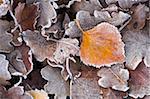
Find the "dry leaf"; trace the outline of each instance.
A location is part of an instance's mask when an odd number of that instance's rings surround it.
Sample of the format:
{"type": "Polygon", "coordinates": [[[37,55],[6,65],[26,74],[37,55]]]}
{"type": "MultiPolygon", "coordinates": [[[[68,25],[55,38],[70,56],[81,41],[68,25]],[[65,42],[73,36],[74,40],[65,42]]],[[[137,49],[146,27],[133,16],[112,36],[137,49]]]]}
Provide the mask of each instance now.
{"type": "MultiPolygon", "coordinates": [[[[40,74],[41,69],[32,69],[34,70],[29,74],[27,78],[22,81],[23,87],[24,85],[26,90],[37,89],[43,89],[44,85],[48,82],[42,78],[41,73],[40,74]]],[[[33,65],[37,68],[39,66],[35,64],[33,65]]]]}
{"type": "Polygon", "coordinates": [[[27,75],[32,71],[33,67],[32,59],[32,55],[30,50],[29,47],[24,44],[25,45],[19,46],[21,47],[16,47],[16,49],[7,55],[7,57],[10,63],[10,65],[9,63],[10,67],[9,69],[12,74],[17,75],[18,75],[17,73],[21,74],[22,75],[27,75]]]}
{"type": "Polygon", "coordinates": [[[150,95],[150,68],[146,67],[143,61],[142,63],[140,63],[138,67],[133,71],[131,70],[129,71],[130,73],[129,85],[130,89],[129,96],[133,97],[134,98],[142,98],[147,95],[150,95]]]}
{"type": "Polygon", "coordinates": [[[120,63],[124,62],[124,57],[125,59],[124,52],[124,44],[121,39],[121,36],[117,28],[114,26],[108,23],[102,23],[91,29],[89,30],[84,32],[83,30],[83,35],[81,44],[80,49],[80,57],[84,64],[90,65],[95,67],[100,68],[102,66],[109,66],[109,67],[113,64],[120,63]]]}
{"type": "Polygon", "coordinates": [[[4,20],[0,20],[0,42],[4,42],[2,43],[0,43],[0,52],[3,52],[8,53],[12,51],[13,50],[13,46],[9,43],[12,41],[12,35],[6,31],[9,30],[12,24],[9,22],[4,20]]]}
{"type": "Polygon", "coordinates": [[[28,4],[22,3],[18,3],[18,5],[15,10],[15,16],[18,23],[19,24],[21,25],[23,31],[24,30],[28,30],[26,29],[34,30],[35,29],[36,21],[39,15],[39,7],[38,3],[34,4],[28,4]]]}
{"type": "Polygon", "coordinates": [[[119,6],[122,8],[131,8],[132,5],[137,3],[149,1],[147,0],[118,0],[119,6]]]}
{"type": "Polygon", "coordinates": [[[52,26],[45,30],[45,32],[44,36],[48,37],[49,39],[49,36],[53,35],[55,38],[59,38],[59,39],[63,37],[64,31],[63,27],[64,29],[63,24],[64,18],[66,15],[64,13],[62,14],[58,14],[57,17],[57,22],[52,25],[52,26]],[[64,15],[65,15],[65,16],[64,16],[64,15]]]}
{"type": "Polygon", "coordinates": [[[36,89],[35,90],[31,90],[26,93],[28,93],[35,99],[49,99],[48,95],[44,90],[40,90],[36,89]]]}
{"type": "Polygon", "coordinates": [[[6,56],[2,54],[0,54],[0,85],[6,83],[5,81],[8,80],[12,79],[11,78],[10,72],[8,70],[8,66],[9,62],[10,61],[6,60],[6,56]]]}
{"type": "Polygon", "coordinates": [[[124,98],[126,95],[126,93],[114,90],[109,88],[105,89],[103,87],[102,91],[103,95],[102,93],[103,97],[103,99],[124,99],[124,98]]]}
{"type": "Polygon", "coordinates": [[[126,63],[126,67],[128,67],[130,69],[135,70],[138,65],[142,60],[142,58],[144,58],[144,62],[148,68],[149,66],[150,68],[150,53],[149,55],[150,51],[150,35],[147,30],[141,30],[134,32],[136,31],[133,31],[127,30],[123,32],[123,40],[125,43],[125,47],[126,63]]]}
{"type": "Polygon", "coordinates": [[[22,35],[23,35],[23,38],[26,43],[30,48],[33,54],[37,60],[42,62],[43,61],[47,58],[47,59],[51,60],[53,54],[56,48],[56,42],[51,41],[47,41],[40,33],[39,31],[35,31],[33,32],[29,30],[25,31],[24,31],[22,35]]]}
{"type": "MultiPolygon", "coordinates": [[[[98,19],[97,19],[93,16],[91,16],[89,12],[85,11],[81,11],[83,10],[79,11],[76,15],[76,20],[78,20],[79,21],[81,26],[83,29],[84,30],[86,30],[92,28],[100,22],[102,21],[98,19]]],[[[68,25],[68,27],[65,32],[65,35],[69,35],[68,36],[73,38],[76,37],[81,37],[82,36],[82,32],[79,30],[78,26],[77,26],[75,21],[71,21],[68,25]]]]}
{"type": "Polygon", "coordinates": [[[121,91],[125,91],[124,92],[128,90],[129,89],[127,80],[129,79],[129,73],[127,69],[124,69],[124,65],[122,64],[117,64],[115,65],[114,65],[110,68],[108,68],[104,67],[99,70],[97,74],[100,78],[101,77],[98,82],[100,86],[105,88],[109,88],[111,87],[113,89],[121,91]]]}
{"type": "Polygon", "coordinates": [[[102,6],[101,5],[99,1],[100,0],[81,0],[81,2],[76,2],[72,5],[70,9],[72,11],[70,12],[77,13],[79,11],[83,11],[81,10],[87,11],[91,14],[93,14],[94,10],[100,10],[102,6]]]}
{"type": "Polygon", "coordinates": [[[69,83],[65,81],[62,77],[60,73],[60,69],[56,68],[53,68],[49,66],[44,67],[41,71],[41,74],[44,79],[48,80],[48,83],[44,86],[44,90],[49,94],[55,94],[55,99],[66,99],[66,97],[70,95],[69,92],[70,91],[69,88],[69,83]]]}
{"type": "Polygon", "coordinates": [[[57,64],[58,63],[63,64],[66,60],[68,58],[72,55],[73,56],[78,55],[79,51],[79,46],[78,48],[79,43],[77,39],[65,38],[61,38],[63,39],[59,40],[59,43],[58,41],[56,49],[53,55],[53,58],[57,64]]]}
{"type": "Polygon", "coordinates": [[[51,23],[55,23],[56,21],[55,22],[57,15],[57,14],[54,8],[49,0],[39,0],[40,4],[40,13],[41,11],[40,16],[38,21],[38,25],[41,26],[42,26],[43,29],[48,28],[53,24],[51,23]]]}
{"type": "Polygon", "coordinates": [[[116,26],[121,25],[127,20],[131,17],[130,15],[121,11],[117,12],[113,12],[110,14],[106,11],[99,11],[95,10],[94,12],[94,16],[100,20],[103,21],[105,21],[116,26]]]}
{"type": "MultiPolygon", "coordinates": [[[[74,99],[103,99],[101,93],[102,95],[101,89],[98,85],[97,81],[98,79],[97,75],[96,72],[97,74],[97,69],[90,67],[86,67],[86,66],[82,64],[81,69],[81,75],[80,77],[75,79],[75,80],[71,82],[71,98],[74,99]]],[[[79,65],[81,65],[80,63],[79,65]]]]}
{"type": "Polygon", "coordinates": [[[118,6],[114,5],[116,4],[112,4],[107,7],[102,9],[101,11],[103,11],[114,12],[118,12],[118,6]]]}
{"type": "Polygon", "coordinates": [[[32,99],[34,98],[30,95],[24,92],[24,90],[22,86],[16,86],[18,87],[13,87],[9,89],[8,88],[8,92],[7,90],[5,94],[3,94],[3,96],[4,98],[2,99],[32,99]]]}
{"type": "Polygon", "coordinates": [[[143,29],[143,27],[144,27],[146,22],[144,21],[146,21],[147,13],[149,12],[149,8],[143,4],[139,4],[139,5],[135,7],[135,6],[131,9],[133,9],[133,13],[132,17],[133,17],[128,26],[129,29],[132,30],[136,30],[143,29]]]}

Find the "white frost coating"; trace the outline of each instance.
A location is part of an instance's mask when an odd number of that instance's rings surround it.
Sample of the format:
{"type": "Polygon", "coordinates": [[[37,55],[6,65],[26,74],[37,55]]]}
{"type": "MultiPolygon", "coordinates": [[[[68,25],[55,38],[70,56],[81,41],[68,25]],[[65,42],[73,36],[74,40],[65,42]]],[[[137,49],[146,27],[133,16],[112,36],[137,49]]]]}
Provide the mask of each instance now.
{"type": "Polygon", "coordinates": [[[8,70],[8,65],[9,63],[7,59],[6,61],[6,56],[2,54],[0,54],[0,78],[5,79],[3,80],[7,80],[11,79],[11,76],[9,71],[8,70]]]}

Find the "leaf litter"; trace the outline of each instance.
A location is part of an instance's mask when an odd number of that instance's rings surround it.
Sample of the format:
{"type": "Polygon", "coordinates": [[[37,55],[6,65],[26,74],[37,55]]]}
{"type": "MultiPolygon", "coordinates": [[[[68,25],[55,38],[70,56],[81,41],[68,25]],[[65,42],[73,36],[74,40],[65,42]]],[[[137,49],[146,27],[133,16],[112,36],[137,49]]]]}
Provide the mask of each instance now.
{"type": "Polygon", "coordinates": [[[127,99],[131,98],[136,99],[149,99],[150,93],[150,52],[150,48],[149,9],[148,0],[0,0],[0,75],[0,99],[79,99],[127,99]]]}

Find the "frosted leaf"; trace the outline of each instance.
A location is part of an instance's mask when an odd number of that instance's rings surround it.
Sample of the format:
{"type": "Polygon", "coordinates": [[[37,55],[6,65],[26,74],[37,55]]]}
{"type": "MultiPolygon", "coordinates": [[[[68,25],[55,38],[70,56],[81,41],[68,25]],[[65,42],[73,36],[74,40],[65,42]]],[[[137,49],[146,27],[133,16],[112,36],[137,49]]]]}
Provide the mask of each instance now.
{"type": "Polygon", "coordinates": [[[44,86],[44,90],[49,94],[55,94],[55,99],[66,99],[66,97],[70,95],[69,92],[69,83],[64,80],[60,73],[60,69],[51,67],[52,66],[48,66],[44,67],[41,71],[41,74],[44,79],[48,80],[47,84],[44,86]]]}
{"type": "Polygon", "coordinates": [[[9,73],[8,69],[8,66],[9,62],[10,61],[6,60],[6,56],[2,54],[0,54],[0,85],[2,81],[3,83],[3,79],[4,81],[9,80],[11,79],[10,71],[9,73]]]}
{"type": "Polygon", "coordinates": [[[37,60],[42,62],[42,60],[43,62],[46,58],[50,60],[56,48],[56,43],[52,41],[48,41],[41,35],[39,31],[33,31],[35,32],[28,30],[26,31],[24,31],[22,35],[23,35],[23,38],[26,43],[30,48],[33,54],[37,60]]]}
{"type": "Polygon", "coordinates": [[[9,22],[4,20],[0,20],[0,42],[4,42],[2,43],[0,43],[0,52],[3,52],[8,53],[12,51],[13,50],[13,46],[9,43],[12,41],[12,35],[6,31],[9,30],[12,24],[9,22]]]}
{"type": "Polygon", "coordinates": [[[96,17],[103,21],[105,21],[116,26],[121,25],[127,20],[131,17],[130,15],[121,11],[117,12],[113,12],[110,14],[106,11],[99,11],[95,10],[94,15],[96,17]]]}
{"type": "Polygon", "coordinates": [[[145,66],[144,62],[143,62],[141,63],[140,63],[138,67],[133,71],[131,70],[129,71],[130,73],[129,85],[130,89],[129,92],[129,96],[133,97],[134,98],[142,98],[147,95],[150,95],[150,68],[145,66]]]}
{"type": "Polygon", "coordinates": [[[79,43],[77,39],[66,38],[62,38],[57,44],[56,50],[53,55],[54,60],[59,63],[61,63],[61,64],[65,62],[66,58],[70,57],[72,55],[73,56],[78,55],[79,49],[78,44],[79,46],[79,43]]]}
{"type": "Polygon", "coordinates": [[[96,69],[92,67],[88,67],[80,63],[81,64],[75,64],[77,65],[81,65],[81,76],[80,76],[73,81],[71,81],[71,98],[74,99],[103,99],[102,97],[102,93],[101,89],[98,84],[97,81],[98,79],[97,74],[96,74],[98,69],[96,69]]]}
{"type": "Polygon", "coordinates": [[[100,78],[101,77],[98,82],[100,86],[105,88],[109,88],[111,87],[113,89],[121,91],[125,91],[124,92],[128,90],[129,89],[127,80],[129,79],[129,73],[127,69],[124,69],[124,65],[122,64],[117,64],[115,65],[114,65],[110,68],[108,68],[104,67],[99,70],[97,74],[100,78]]]}
{"type": "Polygon", "coordinates": [[[144,58],[144,62],[148,68],[149,66],[150,68],[150,53],[149,55],[150,51],[150,34],[149,36],[148,31],[144,30],[134,31],[126,30],[128,31],[123,32],[123,40],[125,43],[125,47],[126,63],[126,67],[128,67],[130,69],[135,70],[138,65],[142,60],[142,58],[144,58]]]}

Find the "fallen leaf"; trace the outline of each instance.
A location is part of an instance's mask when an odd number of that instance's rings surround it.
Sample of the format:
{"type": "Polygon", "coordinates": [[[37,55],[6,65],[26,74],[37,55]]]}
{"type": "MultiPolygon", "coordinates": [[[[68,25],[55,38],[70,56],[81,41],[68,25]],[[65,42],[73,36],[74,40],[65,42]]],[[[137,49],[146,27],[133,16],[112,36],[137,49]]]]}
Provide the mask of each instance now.
{"type": "Polygon", "coordinates": [[[79,51],[79,46],[78,48],[79,43],[77,39],[65,38],[61,38],[63,39],[59,40],[59,43],[58,41],[56,49],[53,55],[53,58],[57,64],[58,63],[63,64],[66,60],[68,58],[71,56],[73,56],[78,55],[79,51]]]}
{"type": "Polygon", "coordinates": [[[118,6],[114,4],[111,4],[107,7],[102,9],[101,11],[116,12],[118,12],[118,6]]]}
{"type": "Polygon", "coordinates": [[[57,16],[57,14],[54,8],[49,0],[39,0],[40,4],[40,16],[38,21],[38,25],[41,26],[42,26],[43,29],[48,28],[49,28],[52,24],[53,23],[57,22],[55,21],[57,16]]]}
{"type": "MultiPolygon", "coordinates": [[[[135,4],[145,2],[149,0],[117,0],[119,5],[120,7],[125,9],[126,8],[131,8],[133,4],[135,4]]],[[[116,1],[116,0],[115,0],[115,1],[116,1]]]]}
{"type": "Polygon", "coordinates": [[[0,85],[3,84],[7,83],[6,80],[10,80],[11,78],[10,72],[8,70],[8,66],[9,62],[10,61],[6,60],[6,56],[2,54],[0,54],[0,72],[1,70],[0,75],[0,85]]]}
{"type": "Polygon", "coordinates": [[[32,99],[34,98],[30,95],[26,93],[25,92],[22,86],[16,86],[18,87],[13,87],[7,90],[9,91],[6,91],[6,94],[3,94],[5,98],[3,99],[32,99]]]}
{"type": "Polygon", "coordinates": [[[78,12],[79,11],[83,11],[81,10],[86,11],[88,11],[91,15],[94,11],[95,10],[100,10],[102,6],[101,5],[99,1],[100,0],[87,0],[89,1],[85,0],[81,0],[81,2],[76,2],[71,6],[70,11],[74,13],[73,14],[78,12]]]}
{"type": "Polygon", "coordinates": [[[28,93],[35,99],[49,99],[48,95],[44,90],[40,90],[36,89],[35,90],[31,90],[26,93],[28,93]]]}
{"type": "MultiPolygon", "coordinates": [[[[143,29],[145,30],[141,30],[135,31],[127,30],[122,32],[123,34],[123,40],[125,43],[125,47],[126,63],[126,67],[127,67],[132,70],[135,70],[140,62],[142,61],[142,57],[144,59],[144,63],[145,63],[147,67],[150,67],[150,53],[149,55],[150,51],[150,36],[147,29],[143,29]]],[[[149,26],[145,27],[145,28],[149,28],[147,27],[149,26]]]]}
{"type": "Polygon", "coordinates": [[[44,90],[49,94],[55,94],[55,99],[66,99],[66,97],[70,95],[69,84],[69,82],[66,82],[63,78],[60,73],[60,69],[51,67],[52,66],[48,66],[44,67],[41,71],[41,74],[44,79],[48,80],[48,83],[44,86],[44,90]]]}
{"type": "Polygon", "coordinates": [[[134,98],[142,98],[147,95],[150,95],[150,68],[145,66],[144,62],[140,63],[139,65],[134,71],[132,70],[129,71],[130,73],[129,85],[130,89],[129,92],[129,96],[133,97],[134,98]]]}
{"type": "Polygon", "coordinates": [[[81,76],[77,78],[73,81],[71,81],[71,87],[70,85],[71,89],[70,87],[71,91],[71,98],[74,99],[103,99],[102,96],[101,88],[99,86],[97,81],[98,79],[96,72],[97,74],[98,69],[96,69],[92,67],[87,67],[84,65],[78,64],[81,65],[81,76]]]}
{"type": "Polygon", "coordinates": [[[5,20],[0,20],[0,42],[4,42],[2,43],[0,43],[0,52],[3,52],[8,53],[12,51],[13,50],[13,46],[9,43],[12,41],[12,35],[6,31],[9,30],[10,30],[11,24],[12,26],[11,22],[9,22],[5,20]]]}
{"type": "Polygon", "coordinates": [[[147,15],[149,11],[149,8],[143,4],[139,4],[138,6],[134,6],[132,9],[133,12],[132,19],[128,25],[127,28],[128,26],[129,30],[134,30],[135,31],[136,30],[143,29],[143,26],[144,28],[146,21],[145,23],[147,15]]]}
{"type": "Polygon", "coordinates": [[[38,3],[34,4],[28,4],[22,3],[18,3],[18,5],[15,9],[15,16],[18,23],[19,24],[21,25],[23,31],[24,30],[28,30],[26,29],[34,30],[35,29],[36,21],[39,15],[39,7],[38,3]]]}
{"type": "Polygon", "coordinates": [[[113,12],[110,14],[109,15],[108,11],[99,11],[95,10],[94,12],[94,16],[100,20],[103,21],[105,21],[113,25],[117,26],[121,25],[131,17],[128,13],[125,13],[121,11],[117,12],[113,12]]]}
{"type": "Polygon", "coordinates": [[[110,88],[121,91],[125,91],[124,92],[128,90],[129,89],[127,80],[129,79],[129,73],[127,69],[124,69],[124,65],[122,64],[117,64],[115,65],[114,65],[110,68],[108,68],[104,67],[99,70],[97,74],[100,78],[101,77],[98,82],[100,86],[106,88],[110,88]]]}
{"type": "MultiPolygon", "coordinates": [[[[39,89],[42,89],[47,82],[47,81],[42,78],[41,73],[40,74],[41,69],[33,69],[33,71],[29,74],[27,78],[22,81],[23,85],[23,87],[24,85],[26,90],[37,89],[35,88],[39,89]]],[[[34,66],[37,67],[37,65],[34,66]]]]}
{"type": "Polygon", "coordinates": [[[46,38],[45,38],[41,35],[39,31],[33,31],[35,32],[28,30],[26,31],[25,31],[22,33],[24,41],[26,42],[27,46],[29,46],[34,56],[37,60],[41,62],[45,60],[46,58],[50,60],[51,60],[51,59],[56,48],[56,42],[51,41],[47,41],[46,38]]]}
{"type": "Polygon", "coordinates": [[[102,91],[103,95],[102,93],[103,99],[124,99],[124,98],[127,94],[123,92],[114,90],[109,88],[105,89],[103,87],[102,91]]]}
{"type": "Polygon", "coordinates": [[[121,36],[117,28],[114,26],[108,23],[106,23],[104,22],[89,30],[85,31],[83,31],[83,35],[81,44],[80,49],[80,57],[84,64],[93,66],[99,68],[102,66],[109,66],[109,67],[113,64],[120,63],[124,62],[124,57],[125,59],[124,52],[124,44],[121,39],[121,36]]]}
{"type": "MultiPolygon", "coordinates": [[[[83,29],[83,30],[87,30],[94,27],[96,25],[100,22],[102,21],[100,20],[95,18],[94,16],[90,15],[90,13],[86,11],[81,11],[83,10],[79,11],[76,15],[76,20],[78,20],[79,21],[81,26],[83,29]]],[[[66,35],[72,38],[79,37],[83,36],[82,35],[82,33],[79,29],[75,21],[71,21],[68,25],[68,27],[65,32],[65,36],[66,35]]]]}
{"type": "Polygon", "coordinates": [[[9,69],[12,74],[17,75],[19,75],[15,73],[20,73],[22,75],[27,75],[33,70],[32,55],[30,50],[29,47],[24,44],[23,45],[15,48],[15,50],[8,54],[7,57],[10,63],[9,62],[10,67],[9,69]]]}

